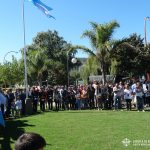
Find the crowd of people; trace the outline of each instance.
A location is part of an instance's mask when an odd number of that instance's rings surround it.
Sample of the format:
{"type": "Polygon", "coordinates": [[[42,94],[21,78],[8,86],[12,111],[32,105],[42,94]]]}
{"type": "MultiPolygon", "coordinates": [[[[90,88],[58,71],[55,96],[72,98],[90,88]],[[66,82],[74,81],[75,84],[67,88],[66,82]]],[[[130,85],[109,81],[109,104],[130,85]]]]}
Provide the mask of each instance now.
{"type": "MultiPolygon", "coordinates": [[[[29,89],[28,95],[32,102],[31,103],[33,111],[35,114],[38,110],[39,107],[41,112],[42,111],[48,110],[50,111],[69,110],[94,109],[101,110],[105,109],[108,110],[121,110],[125,109],[129,110],[136,109],[139,111],[144,111],[145,106],[150,106],[150,85],[148,82],[142,83],[138,82],[138,81],[130,83],[125,83],[121,82],[113,84],[111,83],[107,83],[104,85],[95,81],[94,81],[88,85],[82,85],[66,87],[64,86],[41,86],[43,87],[38,86],[34,86],[29,89]]],[[[1,94],[5,95],[6,102],[1,104],[1,110],[5,118],[6,117],[21,117],[21,115],[25,115],[26,97],[26,91],[23,89],[16,89],[14,92],[11,88],[6,90],[1,90],[1,94]]]]}
{"type": "MultiPolygon", "coordinates": [[[[98,110],[111,110],[116,111],[121,110],[125,110],[129,111],[134,110],[145,112],[145,108],[150,106],[150,82],[145,81],[145,82],[134,81],[132,82],[107,83],[104,85],[96,81],[93,81],[87,85],[69,86],[71,87],[61,86],[50,86],[52,85],[44,86],[32,86],[28,92],[28,99],[30,99],[32,109],[33,113],[37,113],[39,110],[43,112],[48,110],[50,111],[73,110],[81,110],[85,109],[98,110]]],[[[20,117],[26,114],[26,109],[28,109],[26,103],[27,100],[26,95],[26,89],[0,89],[0,111],[5,118],[16,117],[20,117]]],[[[15,150],[32,149],[38,150],[42,149],[46,146],[46,142],[44,138],[40,135],[36,133],[23,133],[17,140],[15,144],[15,150]]],[[[5,124],[1,122],[1,126],[2,124],[5,128],[5,124]]]]}

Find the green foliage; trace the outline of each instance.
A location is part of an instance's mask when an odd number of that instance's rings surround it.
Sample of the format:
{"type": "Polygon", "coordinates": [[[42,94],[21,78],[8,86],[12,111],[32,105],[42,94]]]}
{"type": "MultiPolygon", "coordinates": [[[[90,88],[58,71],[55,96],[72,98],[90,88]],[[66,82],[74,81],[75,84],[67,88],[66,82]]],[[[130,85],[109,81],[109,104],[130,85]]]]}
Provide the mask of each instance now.
{"type": "Polygon", "coordinates": [[[65,40],[61,37],[59,36],[57,31],[52,31],[48,30],[47,32],[39,32],[35,38],[33,40],[32,48],[33,46],[36,51],[36,49],[40,49],[44,50],[45,54],[47,55],[49,59],[52,59],[58,61],[64,62],[66,59],[66,49],[70,48],[69,47],[69,46],[65,40]]]}
{"type": "Polygon", "coordinates": [[[73,84],[77,84],[77,82],[80,78],[80,74],[78,66],[77,66],[71,70],[69,74],[70,76],[70,83],[73,84]]]}
{"type": "MultiPolygon", "coordinates": [[[[116,69],[116,74],[124,75],[125,76],[130,76],[131,74],[137,76],[145,74],[149,69],[150,59],[150,50],[148,47],[144,47],[143,40],[140,36],[136,34],[132,34],[127,38],[121,39],[123,40],[119,42],[123,44],[121,44],[116,47],[116,48],[111,51],[111,58],[116,61],[115,67],[116,69]]],[[[114,67],[114,63],[112,63],[111,68],[112,71],[114,67]]]]}
{"type": "Polygon", "coordinates": [[[24,75],[24,67],[21,61],[16,59],[13,55],[12,60],[11,62],[5,62],[5,63],[0,65],[0,77],[1,75],[0,81],[3,87],[12,86],[12,85],[14,86],[16,84],[21,84],[23,83],[24,75]]]}
{"type": "MultiPolygon", "coordinates": [[[[81,77],[86,83],[89,75],[97,75],[101,74],[103,78],[103,83],[105,82],[105,78],[106,74],[118,74],[124,76],[130,76],[132,75],[137,76],[145,74],[150,71],[150,46],[148,43],[145,47],[143,41],[140,35],[133,34],[128,37],[121,40],[113,40],[112,36],[115,30],[120,25],[115,21],[111,21],[107,23],[99,24],[94,22],[90,22],[91,28],[92,29],[84,31],[82,37],[87,37],[90,41],[92,46],[92,50],[83,46],[77,45],[73,45],[67,42],[59,35],[57,31],[53,31],[41,32],[36,35],[33,40],[33,43],[27,47],[27,58],[28,78],[29,84],[33,85],[36,81],[41,85],[43,80],[44,81],[48,80],[48,83],[55,85],[56,84],[67,84],[67,61],[68,63],[71,80],[75,80],[81,77]],[[79,71],[75,70],[76,69],[72,70],[72,68],[78,67],[82,64],[78,61],[78,64],[74,64],[70,61],[76,55],[77,50],[82,50],[90,55],[86,63],[79,71]]],[[[12,85],[17,84],[23,84],[24,78],[24,62],[23,57],[19,60],[12,56],[12,62],[5,62],[4,64],[0,64],[0,84],[4,86],[12,85]]],[[[24,55],[22,50],[22,56],[24,55]]]]}
{"type": "Polygon", "coordinates": [[[28,53],[28,60],[27,58],[28,62],[27,60],[28,66],[28,73],[31,80],[31,78],[33,79],[39,83],[39,85],[42,85],[42,81],[44,76],[43,74],[47,69],[48,68],[47,61],[48,61],[47,57],[42,50],[32,51],[30,50],[28,53]]]}
{"type": "Polygon", "coordinates": [[[90,41],[96,56],[99,62],[101,71],[103,78],[103,84],[104,84],[106,80],[106,76],[109,66],[108,66],[110,62],[108,61],[109,59],[109,51],[110,51],[112,47],[110,46],[112,42],[112,36],[116,28],[120,26],[119,25],[116,21],[111,21],[108,23],[102,24],[98,24],[94,22],[90,22],[91,28],[92,26],[91,30],[87,30],[83,33],[82,37],[86,37],[89,38],[90,41]]]}
{"type": "Polygon", "coordinates": [[[58,61],[51,61],[50,67],[48,71],[48,80],[50,84],[54,85],[59,84],[59,85],[63,85],[67,83],[67,73],[65,69],[66,67],[64,64],[58,61]]]}
{"type": "Polygon", "coordinates": [[[99,63],[96,57],[92,56],[90,56],[87,60],[85,64],[81,67],[80,72],[81,77],[84,82],[87,83],[87,80],[90,75],[98,75],[99,63]]]}
{"type": "Polygon", "coordinates": [[[112,75],[116,75],[117,73],[117,69],[118,61],[117,63],[116,59],[112,59],[111,61],[110,74],[112,75]]]}
{"type": "Polygon", "coordinates": [[[28,46],[28,58],[29,72],[30,82],[33,83],[33,81],[38,81],[41,85],[42,81],[43,80],[47,80],[48,78],[48,83],[51,84],[67,84],[67,56],[68,58],[69,69],[73,67],[73,64],[71,63],[71,59],[76,52],[77,47],[72,46],[72,45],[67,43],[63,38],[59,36],[57,31],[52,31],[48,30],[47,32],[42,32],[38,33],[36,37],[34,39],[32,44],[28,46]]]}

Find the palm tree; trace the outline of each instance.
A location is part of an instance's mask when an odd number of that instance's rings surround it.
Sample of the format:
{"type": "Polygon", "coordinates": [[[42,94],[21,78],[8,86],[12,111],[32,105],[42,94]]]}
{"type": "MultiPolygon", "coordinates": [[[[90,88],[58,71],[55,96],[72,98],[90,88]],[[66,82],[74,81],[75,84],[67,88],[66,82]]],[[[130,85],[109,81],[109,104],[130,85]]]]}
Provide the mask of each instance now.
{"type": "MultiPolygon", "coordinates": [[[[98,60],[100,65],[100,69],[102,74],[103,84],[105,84],[106,80],[106,62],[108,58],[109,52],[112,48],[111,44],[110,44],[112,41],[112,36],[116,28],[120,26],[119,25],[116,21],[111,21],[111,22],[103,24],[98,24],[94,22],[90,22],[90,24],[92,28],[91,30],[87,30],[83,33],[82,37],[86,37],[90,40],[93,50],[91,50],[91,54],[93,54],[98,60]]],[[[89,53],[89,50],[88,51],[89,53]]]]}
{"type": "Polygon", "coordinates": [[[37,80],[39,85],[41,86],[42,84],[43,74],[46,70],[47,72],[48,64],[48,59],[46,55],[45,55],[43,51],[37,50],[39,51],[30,51],[30,54],[28,54],[28,70],[30,77],[32,77],[33,79],[33,77],[37,80]]]}

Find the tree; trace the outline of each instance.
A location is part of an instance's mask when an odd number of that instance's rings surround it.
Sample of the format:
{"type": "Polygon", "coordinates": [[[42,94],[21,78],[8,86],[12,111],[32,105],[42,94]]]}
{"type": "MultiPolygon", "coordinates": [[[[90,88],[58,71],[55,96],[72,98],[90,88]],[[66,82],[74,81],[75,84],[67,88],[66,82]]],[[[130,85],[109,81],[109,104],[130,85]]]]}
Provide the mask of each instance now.
{"type": "Polygon", "coordinates": [[[11,80],[10,64],[9,62],[8,62],[4,63],[6,64],[1,64],[0,67],[0,77],[1,75],[0,81],[2,85],[6,88],[6,87],[12,83],[10,82],[11,80]]]}
{"type": "Polygon", "coordinates": [[[94,75],[98,75],[98,73],[99,67],[97,57],[91,56],[87,59],[87,60],[85,64],[81,67],[80,71],[80,75],[84,82],[85,83],[89,82],[87,81],[89,76],[94,75]]]}
{"type": "Polygon", "coordinates": [[[144,47],[143,38],[142,40],[141,36],[134,33],[128,37],[121,40],[120,43],[123,43],[119,45],[116,48],[111,51],[111,57],[113,61],[114,59],[114,62],[113,64],[112,62],[111,71],[114,67],[114,63],[115,63],[116,74],[122,75],[125,76],[130,76],[132,75],[137,76],[145,74],[149,69],[150,57],[150,50],[148,47],[144,47]]]}
{"type": "Polygon", "coordinates": [[[111,22],[103,24],[99,24],[92,22],[90,22],[90,24],[92,28],[91,30],[87,30],[83,33],[82,37],[88,37],[90,41],[93,48],[93,50],[91,50],[91,54],[95,54],[94,55],[99,61],[101,71],[103,80],[103,84],[105,83],[106,79],[106,72],[107,68],[106,63],[108,59],[109,51],[110,51],[112,47],[110,47],[110,43],[112,42],[112,36],[114,32],[114,30],[120,25],[115,21],[111,21],[111,22]]]}
{"type": "Polygon", "coordinates": [[[52,31],[48,30],[47,32],[39,32],[35,38],[33,40],[32,46],[31,44],[32,49],[39,49],[43,50],[46,55],[47,55],[49,59],[52,59],[57,61],[64,62],[66,61],[66,48],[70,46],[71,45],[67,43],[63,38],[64,37],[60,37],[57,31],[52,31]]]}
{"type": "Polygon", "coordinates": [[[47,56],[41,51],[43,50],[39,50],[37,51],[30,51],[28,54],[28,60],[27,58],[28,62],[27,60],[28,64],[28,72],[30,77],[34,79],[34,81],[37,81],[40,86],[42,85],[42,81],[44,76],[44,74],[48,68],[48,61],[47,56]]]}
{"type": "Polygon", "coordinates": [[[47,80],[48,78],[48,82],[51,84],[67,84],[67,58],[68,60],[70,70],[73,66],[73,64],[71,62],[72,57],[73,57],[76,52],[76,47],[72,46],[72,44],[66,42],[63,38],[59,36],[57,31],[52,31],[48,30],[47,32],[42,32],[38,33],[36,37],[33,39],[33,43],[32,44],[28,46],[28,54],[27,52],[28,60],[28,64],[29,72],[30,82],[37,81],[41,84],[42,80],[47,80]]]}
{"type": "Polygon", "coordinates": [[[23,66],[24,67],[21,62],[22,61],[18,60],[13,56],[12,57],[12,61],[10,62],[5,62],[5,63],[0,65],[0,77],[1,75],[0,81],[5,88],[8,86],[11,86],[17,84],[22,84],[24,77],[24,73],[23,68],[24,70],[23,66]]]}

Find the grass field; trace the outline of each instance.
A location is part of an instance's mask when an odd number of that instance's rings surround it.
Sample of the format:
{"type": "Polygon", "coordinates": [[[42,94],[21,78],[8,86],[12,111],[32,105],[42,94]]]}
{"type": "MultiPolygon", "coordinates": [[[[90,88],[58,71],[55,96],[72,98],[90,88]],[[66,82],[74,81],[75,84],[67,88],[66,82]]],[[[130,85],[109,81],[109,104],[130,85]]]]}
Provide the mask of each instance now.
{"type": "Polygon", "coordinates": [[[110,111],[85,110],[81,111],[72,111],[50,112],[40,113],[36,115],[13,120],[7,121],[7,127],[0,136],[0,140],[1,144],[0,146],[2,150],[9,150],[13,149],[14,143],[18,136],[25,132],[34,132],[39,133],[44,136],[47,142],[46,150],[124,150],[122,149],[129,150],[143,150],[150,149],[150,112],[149,111],[143,112],[139,112],[133,111],[129,112],[125,111],[114,111],[116,112],[110,111]],[[121,141],[126,138],[130,140],[130,143],[126,148],[121,141]],[[142,142],[145,142],[145,146],[136,146],[133,144],[142,144],[142,142]],[[149,140],[149,141],[136,141],[138,140],[149,140]]]}

